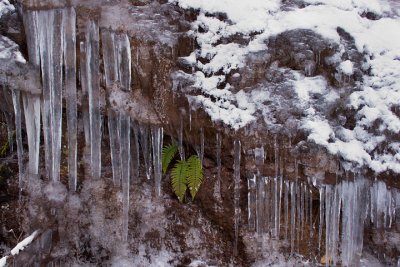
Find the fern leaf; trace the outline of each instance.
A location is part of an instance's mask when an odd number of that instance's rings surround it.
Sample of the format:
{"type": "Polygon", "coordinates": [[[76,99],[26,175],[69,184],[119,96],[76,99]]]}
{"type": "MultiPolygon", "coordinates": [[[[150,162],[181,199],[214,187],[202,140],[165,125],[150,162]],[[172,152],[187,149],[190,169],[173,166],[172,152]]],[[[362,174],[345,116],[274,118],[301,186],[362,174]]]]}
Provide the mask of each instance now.
{"type": "Polygon", "coordinates": [[[187,161],[187,170],[188,168],[187,174],[188,184],[192,199],[194,199],[198,191],[203,180],[203,173],[202,164],[200,158],[196,155],[192,155],[187,161]]]}
{"type": "Polygon", "coordinates": [[[182,202],[187,188],[187,172],[188,174],[187,165],[187,161],[183,161],[179,160],[175,165],[171,172],[172,182],[172,187],[174,192],[178,198],[180,202],[182,202]]]}
{"type": "Polygon", "coordinates": [[[164,175],[167,171],[169,165],[172,160],[177,152],[178,148],[177,145],[173,144],[169,144],[171,145],[164,146],[162,150],[162,170],[164,175]]]}

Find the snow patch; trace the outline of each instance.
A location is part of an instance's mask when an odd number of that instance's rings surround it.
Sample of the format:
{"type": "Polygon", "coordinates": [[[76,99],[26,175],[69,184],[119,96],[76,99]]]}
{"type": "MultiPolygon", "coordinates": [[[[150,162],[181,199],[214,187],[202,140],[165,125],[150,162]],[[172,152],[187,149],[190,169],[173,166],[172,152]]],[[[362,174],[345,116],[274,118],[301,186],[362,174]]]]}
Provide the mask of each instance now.
{"type": "Polygon", "coordinates": [[[10,4],[9,0],[0,0],[0,18],[5,14],[7,13],[15,10],[15,7],[11,4],[10,4]]]}
{"type": "Polygon", "coordinates": [[[339,65],[339,67],[343,74],[350,75],[352,75],[354,73],[353,64],[350,60],[347,60],[343,62],[339,65]]]}
{"type": "Polygon", "coordinates": [[[26,61],[19,50],[19,46],[14,42],[8,38],[4,36],[0,36],[0,59],[4,59],[16,61],[22,63],[26,63],[26,61]]]}

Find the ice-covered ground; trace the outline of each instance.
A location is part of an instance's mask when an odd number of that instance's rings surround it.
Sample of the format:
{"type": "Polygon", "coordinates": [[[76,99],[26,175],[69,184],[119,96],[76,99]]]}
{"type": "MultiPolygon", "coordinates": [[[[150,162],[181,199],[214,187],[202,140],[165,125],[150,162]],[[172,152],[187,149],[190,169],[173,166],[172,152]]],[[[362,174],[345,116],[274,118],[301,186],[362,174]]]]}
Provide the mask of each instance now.
{"type": "MultiPolygon", "coordinates": [[[[390,136],[397,135],[400,131],[400,119],[396,114],[400,100],[400,39],[396,37],[400,31],[400,9],[397,1],[369,0],[316,0],[294,1],[289,5],[282,4],[280,0],[265,1],[261,0],[244,1],[236,0],[206,1],[192,0],[169,0],[180,7],[200,10],[197,19],[192,25],[191,35],[195,36],[200,48],[184,59],[198,70],[194,74],[196,87],[202,94],[188,96],[190,102],[204,109],[214,121],[220,121],[236,130],[256,121],[260,107],[268,109],[263,103],[268,97],[268,92],[257,94],[242,91],[226,82],[226,76],[245,67],[246,57],[252,53],[269,50],[268,39],[277,35],[291,30],[302,29],[311,30],[323,37],[327,42],[339,45],[340,52],[330,60],[335,61],[337,75],[345,79],[354,74],[354,63],[342,56],[347,52],[344,47],[338,29],[341,28],[353,38],[356,49],[364,57],[361,69],[364,76],[345,100],[346,108],[355,111],[355,127],[346,128],[328,119],[323,112],[318,111],[312,100],[312,94],[324,94],[326,103],[338,101],[339,97],[322,76],[307,78],[307,71],[295,73],[294,85],[298,100],[293,106],[300,106],[305,112],[298,126],[309,134],[307,139],[327,148],[329,152],[340,156],[349,163],[348,167],[358,167],[367,166],[378,173],[388,170],[400,173],[400,142],[390,142],[390,136]],[[246,44],[225,41],[230,37],[242,35],[250,41],[246,44]],[[218,14],[226,14],[227,19],[218,19],[218,14]],[[383,146],[387,147],[381,151],[377,151],[383,146]]],[[[263,114],[270,115],[267,109],[263,114]]]]}

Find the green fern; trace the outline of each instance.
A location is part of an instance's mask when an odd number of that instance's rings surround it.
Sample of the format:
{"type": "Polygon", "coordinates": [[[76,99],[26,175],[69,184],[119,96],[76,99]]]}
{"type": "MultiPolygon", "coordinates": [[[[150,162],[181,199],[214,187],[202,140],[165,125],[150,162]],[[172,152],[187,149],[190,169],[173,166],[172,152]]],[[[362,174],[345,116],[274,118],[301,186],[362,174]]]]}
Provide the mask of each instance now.
{"type": "Polygon", "coordinates": [[[166,174],[168,167],[172,160],[175,156],[178,150],[178,149],[177,145],[173,144],[169,144],[171,145],[165,146],[163,147],[162,152],[162,168],[163,174],[166,174]]]}
{"type": "Polygon", "coordinates": [[[192,198],[193,199],[194,199],[196,195],[203,180],[203,175],[202,164],[200,158],[196,155],[192,155],[187,161],[187,177],[188,185],[192,198]]]}
{"type": "Polygon", "coordinates": [[[175,165],[171,172],[172,182],[172,187],[174,192],[177,196],[180,202],[182,202],[187,188],[187,183],[188,165],[186,161],[179,160],[175,165]]]}

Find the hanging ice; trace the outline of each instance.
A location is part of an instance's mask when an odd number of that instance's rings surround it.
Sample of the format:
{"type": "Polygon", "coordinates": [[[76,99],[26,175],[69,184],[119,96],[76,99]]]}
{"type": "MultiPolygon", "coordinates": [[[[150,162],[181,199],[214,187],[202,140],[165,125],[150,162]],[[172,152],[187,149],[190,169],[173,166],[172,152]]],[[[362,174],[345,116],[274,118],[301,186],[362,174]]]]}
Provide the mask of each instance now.
{"type": "Polygon", "coordinates": [[[161,196],[161,190],[162,168],[162,157],[163,135],[163,128],[161,127],[154,126],[151,130],[152,141],[153,155],[154,179],[155,177],[155,192],[157,197],[161,196]]]}
{"type": "Polygon", "coordinates": [[[185,160],[185,153],[183,145],[183,116],[181,113],[180,118],[180,126],[178,136],[178,148],[181,160],[185,160]]]}
{"type": "Polygon", "coordinates": [[[291,202],[291,213],[290,217],[291,223],[290,222],[291,228],[291,232],[290,230],[291,236],[291,253],[294,253],[295,249],[296,231],[296,188],[296,183],[294,182],[290,182],[290,186],[291,202]]]}
{"type": "Polygon", "coordinates": [[[120,115],[111,109],[108,109],[108,121],[109,137],[110,143],[111,161],[112,165],[113,181],[115,186],[119,187],[121,183],[121,165],[120,138],[121,124],[120,119],[120,115]]]}
{"type": "Polygon", "coordinates": [[[76,26],[76,16],[74,8],[65,8],[63,11],[63,42],[65,77],[65,93],[67,113],[68,143],[68,159],[69,181],[69,189],[72,191],[76,191],[77,181],[77,100],[76,77],[76,40],[75,38],[76,34],[75,30],[76,26]]]}
{"type": "Polygon", "coordinates": [[[88,85],[87,81],[86,54],[87,56],[85,42],[80,42],[80,76],[79,74],[82,92],[81,99],[82,104],[81,105],[82,118],[83,126],[84,130],[85,142],[86,147],[90,147],[90,122],[89,118],[88,101],[88,91],[87,87],[88,85]]]}
{"type": "Polygon", "coordinates": [[[263,146],[259,147],[258,149],[258,147],[254,149],[254,153],[255,161],[256,165],[260,165],[264,164],[265,155],[264,148],[263,146]]]}
{"type": "Polygon", "coordinates": [[[247,181],[248,183],[248,222],[249,230],[251,231],[255,231],[256,229],[256,206],[258,202],[257,203],[256,192],[256,175],[252,175],[254,176],[249,177],[247,181]]]}
{"type": "Polygon", "coordinates": [[[238,238],[239,232],[240,210],[240,204],[239,206],[240,196],[240,170],[241,148],[241,143],[239,140],[235,140],[234,143],[234,167],[233,165],[234,173],[234,229],[235,233],[234,234],[235,238],[234,243],[234,254],[236,257],[237,253],[238,238]]]}
{"type": "Polygon", "coordinates": [[[39,165],[39,158],[40,136],[40,97],[36,95],[32,95],[28,93],[23,94],[23,102],[25,118],[26,129],[28,138],[29,156],[29,166],[28,170],[30,174],[38,175],[39,165]]]}
{"type": "Polygon", "coordinates": [[[131,145],[131,152],[132,150],[131,157],[131,178],[136,180],[139,178],[140,158],[139,139],[139,128],[136,122],[131,122],[131,127],[133,130],[133,135],[131,145]]]}
{"type": "Polygon", "coordinates": [[[123,241],[127,241],[128,236],[129,216],[129,201],[130,179],[130,121],[130,117],[122,113],[120,118],[121,122],[120,142],[121,148],[121,174],[122,180],[123,202],[123,230],[122,237],[123,241]]]}
{"type": "Polygon", "coordinates": [[[15,120],[16,138],[17,148],[18,164],[19,172],[19,188],[21,189],[23,185],[23,148],[22,139],[21,120],[21,116],[20,91],[14,90],[12,91],[13,107],[14,105],[15,120]]]}
{"type": "MultiPolygon", "coordinates": [[[[40,96],[31,94],[26,92],[22,94],[25,117],[27,136],[28,136],[29,158],[29,165],[28,172],[32,174],[38,175],[40,135],[40,96]]],[[[37,12],[35,11],[30,12],[26,11],[24,14],[24,20],[25,32],[27,36],[28,52],[29,60],[33,65],[38,67],[40,63],[39,54],[39,40],[37,12]]]]}
{"type": "Polygon", "coordinates": [[[265,200],[267,196],[266,197],[265,190],[265,182],[266,178],[261,176],[259,173],[256,177],[256,183],[257,187],[256,196],[256,232],[260,234],[264,233],[265,229],[264,230],[265,220],[265,200]]]}
{"type": "MultiPolygon", "coordinates": [[[[113,177],[113,181],[115,186],[119,187],[121,183],[121,168],[120,133],[121,129],[120,116],[119,112],[114,111],[113,109],[109,108],[107,112],[109,135],[111,158],[113,177]]],[[[113,84],[119,81],[118,59],[116,50],[117,46],[115,40],[115,34],[106,30],[102,30],[102,43],[103,53],[104,67],[106,86],[108,91],[112,90],[113,84]]]]}
{"type": "Polygon", "coordinates": [[[100,80],[99,73],[99,33],[97,21],[90,20],[86,22],[86,33],[85,37],[86,43],[86,77],[89,102],[89,114],[90,136],[90,159],[91,173],[93,178],[96,179],[100,178],[101,170],[101,128],[100,105],[100,88],[99,84],[100,80]]]}
{"type": "Polygon", "coordinates": [[[366,217],[367,199],[367,185],[365,179],[358,179],[354,182],[343,181],[341,184],[342,200],[342,228],[341,249],[342,253],[341,258],[343,266],[351,266],[358,265],[361,256],[363,245],[364,221],[366,217]]]}
{"type": "Polygon", "coordinates": [[[140,125],[140,142],[142,150],[145,166],[145,168],[147,179],[151,179],[152,167],[152,161],[151,148],[150,144],[151,140],[149,142],[150,136],[150,131],[148,126],[144,125],[140,125]]]}

